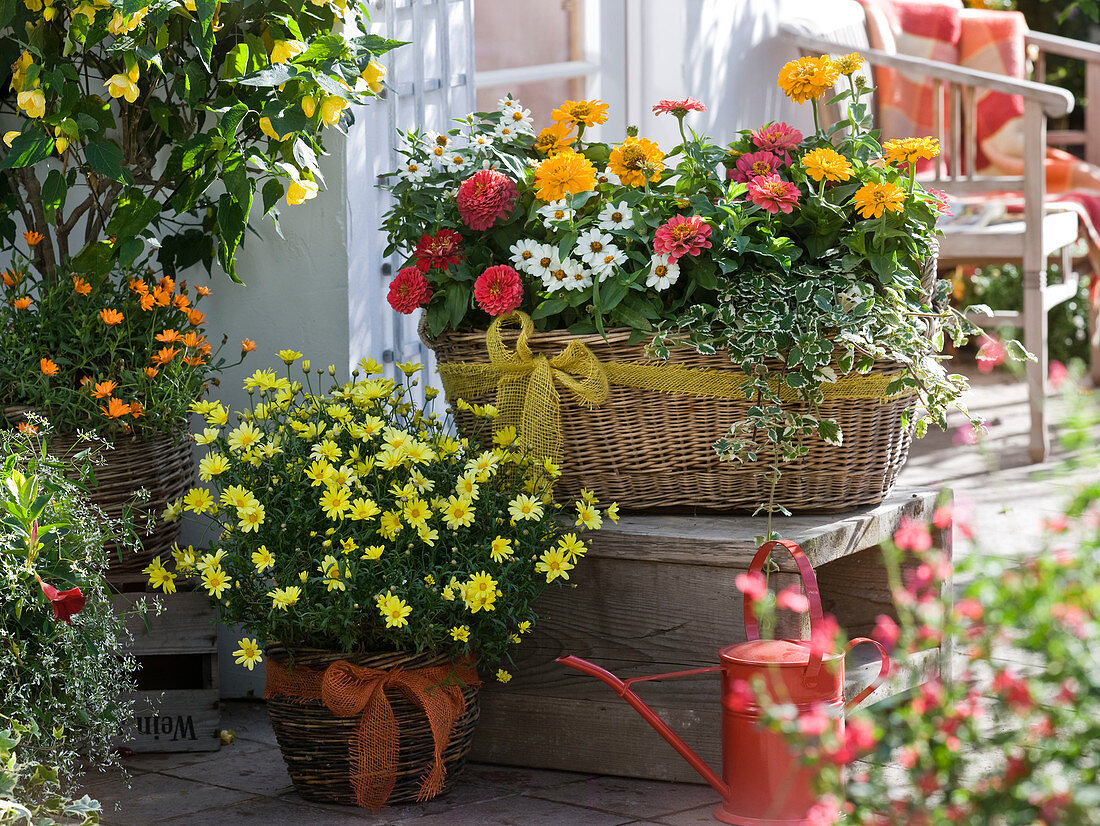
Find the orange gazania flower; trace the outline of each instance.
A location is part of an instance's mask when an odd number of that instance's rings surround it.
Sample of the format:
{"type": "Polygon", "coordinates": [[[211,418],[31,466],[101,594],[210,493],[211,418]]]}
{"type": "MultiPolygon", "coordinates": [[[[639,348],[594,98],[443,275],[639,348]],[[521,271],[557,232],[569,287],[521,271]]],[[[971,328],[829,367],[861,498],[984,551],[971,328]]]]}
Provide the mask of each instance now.
{"type": "Polygon", "coordinates": [[[172,360],[178,353],[180,351],[176,348],[163,347],[156,354],[151,357],[154,364],[165,365],[172,361],[172,360]]]}
{"type": "Polygon", "coordinates": [[[24,296],[13,301],[14,308],[21,310],[25,310],[29,308],[33,302],[31,298],[27,296],[24,296]]]}
{"type": "Polygon", "coordinates": [[[200,336],[197,332],[192,331],[186,334],[181,340],[184,347],[196,349],[201,347],[205,342],[205,338],[200,336]]]}
{"type": "Polygon", "coordinates": [[[79,384],[82,389],[90,385],[94,384],[94,380],[91,376],[85,375],[79,379],[79,384]]]}
{"type": "Polygon", "coordinates": [[[100,319],[108,326],[115,326],[121,323],[124,319],[123,314],[119,311],[108,308],[104,308],[99,313],[100,319]]]}
{"type": "Polygon", "coordinates": [[[159,288],[171,294],[175,286],[175,282],[169,276],[165,276],[160,279],[159,284],[159,288]]]}
{"type": "Polygon", "coordinates": [[[196,292],[199,297],[205,297],[210,296],[211,292],[210,288],[203,286],[196,287],[196,292]]]}
{"type": "Polygon", "coordinates": [[[112,397],[108,401],[108,406],[100,408],[108,418],[118,418],[131,412],[131,406],[123,402],[119,399],[112,397]]]}
{"type": "Polygon", "coordinates": [[[256,342],[250,339],[245,338],[241,343],[241,349],[242,355],[254,351],[257,347],[256,342]]]}
{"type": "Polygon", "coordinates": [[[29,422],[24,421],[18,423],[17,430],[21,433],[32,435],[36,435],[39,433],[38,428],[29,422]]]}
{"type": "Polygon", "coordinates": [[[29,230],[24,232],[23,236],[27,244],[31,247],[33,247],[40,243],[44,239],[44,235],[35,231],[29,230]]]}
{"type": "Polygon", "coordinates": [[[189,366],[200,366],[206,363],[206,359],[200,355],[194,356],[186,356],[182,358],[182,361],[189,366]]]}
{"type": "Polygon", "coordinates": [[[2,275],[4,285],[10,288],[15,286],[18,282],[20,278],[19,274],[16,274],[6,270],[2,275]]]}
{"type": "Polygon", "coordinates": [[[166,329],[156,335],[155,338],[158,342],[169,344],[176,342],[180,339],[180,335],[175,329],[166,329]]]}
{"type": "Polygon", "coordinates": [[[189,299],[184,294],[178,294],[173,298],[173,303],[177,309],[185,311],[189,309],[190,303],[189,299]]]}
{"type": "Polygon", "coordinates": [[[129,404],[131,416],[138,417],[143,415],[144,410],[143,406],[140,402],[135,400],[129,404]]]}
{"type": "Polygon", "coordinates": [[[153,296],[156,303],[161,306],[168,306],[171,301],[171,293],[160,288],[159,286],[153,289],[153,296]]]}
{"type": "Polygon", "coordinates": [[[148,293],[148,286],[141,278],[134,278],[129,283],[129,288],[134,292],[140,295],[144,295],[148,293]]]}
{"type": "Polygon", "coordinates": [[[159,369],[152,367],[145,367],[144,371],[148,378],[152,379],[156,377],[159,373],[159,369]]]}
{"type": "Polygon", "coordinates": [[[109,380],[103,382],[95,383],[93,393],[94,398],[105,398],[111,396],[117,385],[115,381],[109,380]]]}
{"type": "Polygon", "coordinates": [[[194,326],[200,326],[205,323],[205,315],[197,310],[190,310],[188,313],[188,319],[190,324],[194,326]]]}
{"type": "Polygon", "coordinates": [[[81,295],[86,296],[91,293],[91,286],[89,282],[77,276],[72,277],[74,287],[74,291],[81,295]]]}
{"type": "Polygon", "coordinates": [[[149,293],[142,294],[139,302],[142,310],[147,311],[151,310],[155,304],[155,298],[149,293]]]}
{"type": "Polygon", "coordinates": [[[40,369],[43,374],[47,376],[54,376],[59,372],[59,368],[57,364],[48,358],[40,358],[40,369]]]}

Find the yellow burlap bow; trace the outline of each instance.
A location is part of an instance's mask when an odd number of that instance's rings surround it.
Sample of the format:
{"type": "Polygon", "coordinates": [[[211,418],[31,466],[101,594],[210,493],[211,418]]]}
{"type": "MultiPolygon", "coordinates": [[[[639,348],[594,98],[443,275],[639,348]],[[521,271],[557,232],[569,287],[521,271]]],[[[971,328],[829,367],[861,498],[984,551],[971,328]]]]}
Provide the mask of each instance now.
{"type": "MultiPolygon", "coordinates": [[[[549,357],[532,352],[528,342],[535,329],[531,318],[523,312],[496,318],[485,333],[489,363],[440,362],[436,365],[449,400],[481,401],[495,389],[499,416],[497,427],[514,426],[535,455],[560,459],[562,447],[560,397],[556,384],[568,389],[577,402],[590,407],[599,406],[607,399],[610,386],[615,385],[666,393],[681,393],[710,398],[743,399],[746,376],[737,370],[718,370],[658,362],[601,362],[584,343],[574,338],[559,354],[549,357]],[[517,323],[520,328],[514,351],[503,342],[502,327],[517,323]]],[[[875,399],[884,402],[916,393],[911,387],[888,392],[888,387],[901,373],[846,376],[821,388],[826,399],[875,399]]],[[[797,400],[797,391],[784,385],[777,387],[781,400],[797,400]]]]}

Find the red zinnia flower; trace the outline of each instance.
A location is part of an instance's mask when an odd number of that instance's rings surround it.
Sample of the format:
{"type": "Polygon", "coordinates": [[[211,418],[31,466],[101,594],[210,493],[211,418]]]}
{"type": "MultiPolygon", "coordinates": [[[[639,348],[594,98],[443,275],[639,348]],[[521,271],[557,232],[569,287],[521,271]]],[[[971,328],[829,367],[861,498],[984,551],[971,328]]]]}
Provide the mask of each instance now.
{"type": "Polygon", "coordinates": [[[86,599],[78,587],[64,591],[59,591],[54,587],[36,577],[44,594],[50,602],[53,610],[55,621],[63,621],[71,625],[71,617],[78,613],[84,608],[86,599]]]}
{"type": "Polygon", "coordinates": [[[652,107],[652,111],[657,115],[665,113],[671,114],[678,118],[684,117],[688,112],[695,111],[703,112],[707,111],[707,107],[699,101],[691,97],[687,97],[682,99],[674,100],[665,99],[658,102],[658,104],[652,107]]]}
{"type": "Polygon", "coordinates": [[[523,288],[519,274],[509,265],[498,265],[486,269],[476,281],[474,287],[474,296],[480,307],[492,317],[511,313],[519,307],[523,299],[523,288]]]}
{"type": "Polygon", "coordinates": [[[776,213],[781,211],[785,214],[791,213],[798,202],[800,193],[798,187],[792,183],[783,181],[777,173],[766,176],[761,176],[751,179],[748,184],[748,197],[753,203],[771,213],[776,213]]]}
{"type": "Polygon", "coordinates": [[[769,124],[751,133],[752,140],[755,146],[760,149],[773,151],[782,157],[785,164],[790,165],[790,156],[788,150],[793,149],[804,139],[800,131],[783,122],[769,124]]]}
{"type": "Polygon", "coordinates": [[[414,256],[417,266],[421,272],[425,272],[432,268],[444,270],[462,260],[461,247],[461,237],[458,232],[448,229],[441,229],[433,236],[423,234],[414,251],[414,256]]]}
{"type": "Polygon", "coordinates": [[[728,177],[739,182],[746,182],[755,177],[770,175],[774,172],[778,172],[782,165],[782,160],[780,156],[770,151],[759,151],[743,155],[737,159],[735,169],[729,170],[728,177]]]}
{"type": "Polygon", "coordinates": [[[407,267],[400,270],[398,274],[391,283],[387,297],[388,303],[398,312],[404,314],[410,314],[419,308],[427,304],[433,292],[427,280],[417,267],[407,267]]]}
{"type": "Polygon", "coordinates": [[[677,215],[670,219],[656,231],[654,242],[654,251],[659,254],[668,254],[670,263],[675,262],[684,255],[696,256],[705,248],[710,248],[711,227],[699,216],[687,216],[677,215]]]}
{"type": "Polygon", "coordinates": [[[457,194],[457,205],[463,222],[473,230],[482,231],[489,229],[497,219],[507,216],[512,211],[517,193],[516,184],[505,175],[495,170],[481,170],[460,184],[457,194]]]}

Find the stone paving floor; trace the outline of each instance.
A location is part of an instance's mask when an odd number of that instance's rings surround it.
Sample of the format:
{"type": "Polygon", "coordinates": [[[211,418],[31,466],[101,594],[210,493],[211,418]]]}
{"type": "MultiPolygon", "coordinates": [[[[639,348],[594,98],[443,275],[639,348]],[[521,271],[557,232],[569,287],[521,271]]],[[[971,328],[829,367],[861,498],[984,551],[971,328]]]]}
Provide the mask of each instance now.
{"type": "MultiPolygon", "coordinates": [[[[123,762],[131,775],[129,784],[115,776],[90,777],[87,791],[104,804],[103,822],[109,826],[260,824],[267,826],[370,824],[430,826],[616,826],[652,824],[683,826],[715,823],[710,813],[718,797],[708,786],[471,764],[452,793],[429,803],[371,812],[310,803],[293,791],[261,703],[241,701],[225,703],[223,727],[236,730],[237,741],[211,754],[134,755],[123,762]]],[[[915,447],[899,483],[913,486],[952,487],[958,500],[973,504],[972,518],[982,545],[956,544],[956,557],[975,552],[1022,556],[1041,549],[1041,519],[1055,513],[1074,481],[1072,476],[1049,478],[1063,454],[1057,447],[1045,465],[1030,465],[1027,458],[1027,403],[1025,386],[1004,375],[974,375],[969,404],[988,419],[989,433],[982,446],[959,446],[951,434],[932,433],[915,447]]],[[[654,759],[680,759],[654,736],[654,759]]],[[[1056,419],[1062,402],[1052,399],[1056,419]]]]}

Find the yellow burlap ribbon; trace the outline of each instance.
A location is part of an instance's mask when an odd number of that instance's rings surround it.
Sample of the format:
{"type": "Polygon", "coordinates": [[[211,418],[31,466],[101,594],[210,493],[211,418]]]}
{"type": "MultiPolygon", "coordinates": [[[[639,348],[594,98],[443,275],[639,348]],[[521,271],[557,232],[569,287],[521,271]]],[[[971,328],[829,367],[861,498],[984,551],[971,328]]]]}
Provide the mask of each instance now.
{"type": "MultiPolygon", "coordinates": [[[[497,427],[514,426],[535,455],[560,459],[562,442],[559,384],[579,403],[589,407],[602,405],[614,385],[665,393],[680,393],[710,398],[745,399],[744,388],[748,378],[740,371],[690,367],[662,362],[601,362],[584,343],[574,338],[559,354],[549,357],[533,352],[528,343],[535,330],[529,315],[519,312],[496,318],[485,333],[489,363],[441,362],[436,366],[449,399],[481,400],[496,389],[496,406],[500,412],[497,427]],[[503,342],[501,329],[516,322],[520,327],[514,350],[503,342]]],[[[908,387],[889,393],[887,388],[901,373],[846,376],[821,388],[826,399],[872,399],[884,402],[916,393],[908,387]]],[[[797,391],[782,384],[778,389],[782,401],[798,399],[797,391]]]]}

